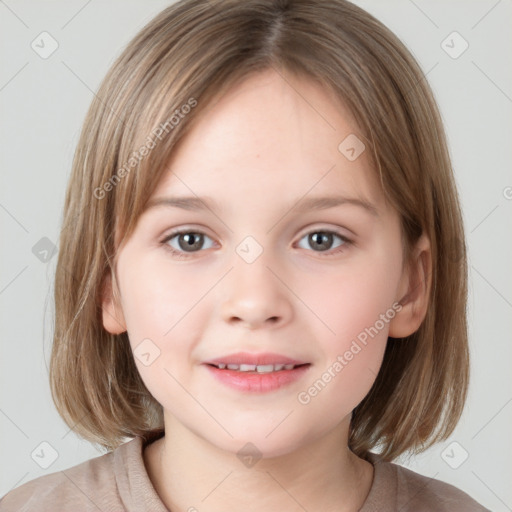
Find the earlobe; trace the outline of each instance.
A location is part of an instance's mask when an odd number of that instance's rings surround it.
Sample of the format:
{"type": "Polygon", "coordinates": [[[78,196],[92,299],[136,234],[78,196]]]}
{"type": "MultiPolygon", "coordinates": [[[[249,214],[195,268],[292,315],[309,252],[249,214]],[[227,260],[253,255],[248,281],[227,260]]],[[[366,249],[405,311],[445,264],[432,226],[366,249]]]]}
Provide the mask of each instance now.
{"type": "Polygon", "coordinates": [[[403,338],[409,336],[418,330],[426,315],[428,309],[431,286],[432,274],[432,261],[430,241],[426,235],[422,234],[415,246],[412,259],[402,278],[402,285],[399,290],[399,295],[396,300],[401,304],[402,308],[396,315],[390,323],[389,336],[395,338],[403,338]]]}
{"type": "Polygon", "coordinates": [[[120,334],[126,331],[126,324],[122,308],[117,298],[118,294],[113,293],[112,279],[110,274],[108,274],[105,279],[102,291],[102,320],[104,328],[111,334],[120,334]]]}

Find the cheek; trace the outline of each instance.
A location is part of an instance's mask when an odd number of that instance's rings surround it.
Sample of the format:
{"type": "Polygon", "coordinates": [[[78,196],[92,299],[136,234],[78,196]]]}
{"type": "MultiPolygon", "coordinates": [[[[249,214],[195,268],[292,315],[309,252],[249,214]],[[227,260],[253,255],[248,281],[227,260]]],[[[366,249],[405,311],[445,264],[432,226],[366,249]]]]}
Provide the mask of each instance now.
{"type": "Polygon", "coordinates": [[[338,271],[322,275],[316,275],[304,282],[300,292],[305,301],[323,322],[322,335],[330,349],[342,348],[353,339],[376,324],[378,329],[384,331],[384,339],[389,329],[389,322],[378,322],[383,315],[393,314],[393,310],[389,312],[395,300],[395,295],[400,275],[400,259],[395,259],[383,249],[380,254],[370,254],[365,257],[355,258],[340,266],[338,271]]]}
{"type": "Polygon", "coordinates": [[[322,325],[318,324],[319,333],[316,338],[323,353],[323,358],[315,372],[310,379],[311,387],[305,390],[301,404],[314,403],[319,409],[332,407],[336,410],[350,412],[366,396],[379,372],[387,342],[389,323],[396,314],[396,307],[393,308],[396,287],[400,276],[400,259],[394,260],[392,256],[383,252],[380,258],[362,259],[355,265],[348,265],[335,274],[311,280],[303,289],[305,300],[322,320],[322,325]]]}
{"type": "MultiPolygon", "coordinates": [[[[184,382],[184,375],[190,370],[188,362],[193,336],[183,337],[183,330],[191,327],[190,319],[193,306],[201,296],[191,275],[187,281],[180,272],[170,272],[170,266],[161,258],[157,258],[126,251],[123,257],[119,258],[118,273],[121,286],[122,307],[130,343],[138,371],[145,385],[156,400],[167,408],[173,403],[180,403],[183,394],[178,382],[184,382]]],[[[184,402],[181,406],[191,405],[184,402]]]]}
{"type": "Polygon", "coordinates": [[[122,305],[129,334],[133,335],[135,341],[140,338],[151,338],[160,343],[172,338],[172,333],[181,322],[191,313],[195,306],[208,289],[209,285],[203,276],[189,272],[185,268],[182,272],[174,266],[170,265],[161,256],[157,258],[133,258],[137,263],[133,265],[128,257],[122,266],[120,261],[119,270],[120,278],[124,285],[121,294],[123,298],[122,305]]]}
{"type": "Polygon", "coordinates": [[[155,398],[165,404],[169,396],[176,397],[183,392],[171,375],[181,382],[185,382],[188,374],[195,362],[193,360],[194,348],[201,338],[201,330],[207,314],[204,308],[208,291],[220,278],[211,271],[192,271],[184,265],[181,269],[176,263],[170,264],[162,254],[147,255],[126,251],[124,257],[119,259],[118,272],[121,287],[122,306],[131,347],[134,353],[134,359],[142,379],[155,398]],[[158,395],[165,390],[164,396],[158,395]]]}

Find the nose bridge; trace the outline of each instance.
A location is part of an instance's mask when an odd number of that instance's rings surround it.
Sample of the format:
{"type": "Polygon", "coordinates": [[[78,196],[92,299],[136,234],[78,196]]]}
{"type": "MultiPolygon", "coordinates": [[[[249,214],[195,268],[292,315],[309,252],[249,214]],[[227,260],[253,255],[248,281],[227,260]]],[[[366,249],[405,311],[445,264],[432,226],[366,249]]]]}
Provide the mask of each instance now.
{"type": "Polygon", "coordinates": [[[280,324],[286,321],[291,315],[292,308],[286,288],[275,275],[277,266],[272,249],[264,247],[252,237],[248,236],[236,248],[236,253],[233,260],[233,268],[224,286],[222,302],[222,315],[225,321],[232,323],[243,323],[252,328],[265,323],[280,324]]]}

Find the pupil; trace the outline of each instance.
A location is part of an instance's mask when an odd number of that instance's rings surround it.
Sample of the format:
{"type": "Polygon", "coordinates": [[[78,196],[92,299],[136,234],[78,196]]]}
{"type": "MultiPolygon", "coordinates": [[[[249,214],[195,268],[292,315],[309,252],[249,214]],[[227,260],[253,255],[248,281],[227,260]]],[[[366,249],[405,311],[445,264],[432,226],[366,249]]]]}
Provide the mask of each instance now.
{"type": "Polygon", "coordinates": [[[182,235],[179,239],[179,244],[181,248],[187,251],[190,251],[190,249],[199,249],[202,244],[202,235],[195,233],[187,233],[182,235]],[[194,240],[196,236],[199,238],[199,243],[194,240]],[[184,244],[181,243],[182,239],[184,240],[184,244]]]}
{"type": "Polygon", "coordinates": [[[310,241],[312,241],[316,244],[320,245],[321,250],[327,250],[330,246],[332,242],[332,234],[323,232],[318,232],[310,235],[310,241]]]}

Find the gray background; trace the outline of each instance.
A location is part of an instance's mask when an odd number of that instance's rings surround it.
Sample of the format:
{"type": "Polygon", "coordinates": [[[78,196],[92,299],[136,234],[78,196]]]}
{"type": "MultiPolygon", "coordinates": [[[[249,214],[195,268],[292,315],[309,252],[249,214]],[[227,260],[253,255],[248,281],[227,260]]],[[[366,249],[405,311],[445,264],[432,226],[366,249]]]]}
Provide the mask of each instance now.
{"type": "MultiPolygon", "coordinates": [[[[114,58],[145,23],[170,3],[166,0],[55,1],[0,0],[0,30],[1,48],[0,85],[1,174],[0,201],[1,248],[0,277],[1,352],[0,363],[0,496],[13,488],[39,476],[64,469],[100,454],[88,443],[77,438],[59,417],[49,396],[48,371],[52,326],[52,283],[56,260],[48,251],[51,243],[57,244],[65,188],[81,124],[94,93],[114,58]],[[59,43],[56,51],[44,60],[30,45],[45,30],[59,43]]],[[[415,458],[397,461],[420,473],[458,486],[493,511],[512,510],[511,426],[512,422],[511,356],[512,278],[507,262],[512,260],[512,175],[510,171],[512,131],[512,70],[509,56],[512,40],[512,4],[510,0],[452,1],[403,0],[397,1],[357,0],[357,4],[374,14],[402,39],[418,59],[434,89],[445,121],[464,212],[470,259],[470,285],[469,308],[472,379],[466,411],[451,438],[415,458]],[[458,58],[452,58],[463,49],[463,40],[449,34],[456,30],[470,46],[458,58]]]]}

